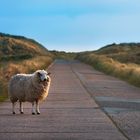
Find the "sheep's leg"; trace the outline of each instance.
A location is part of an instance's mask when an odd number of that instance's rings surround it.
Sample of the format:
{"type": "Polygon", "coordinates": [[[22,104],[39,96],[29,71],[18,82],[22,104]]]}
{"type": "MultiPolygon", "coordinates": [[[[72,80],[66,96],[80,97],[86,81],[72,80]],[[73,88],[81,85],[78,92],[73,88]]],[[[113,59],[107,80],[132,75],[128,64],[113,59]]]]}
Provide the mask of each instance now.
{"type": "Polygon", "coordinates": [[[24,114],[23,109],[23,105],[21,101],[20,104],[20,113],[23,114],[24,114]]]}
{"type": "Polygon", "coordinates": [[[12,102],[12,110],[13,114],[17,114],[15,112],[15,108],[16,102],[12,102]]]}
{"type": "Polygon", "coordinates": [[[36,112],[39,116],[40,113],[39,106],[39,101],[36,101],[36,112]]]}
{"type": "Polygon", "coordinates": [[[32,115],[35,115],[34,103],[33,101],[32,104],[32,115]]]}

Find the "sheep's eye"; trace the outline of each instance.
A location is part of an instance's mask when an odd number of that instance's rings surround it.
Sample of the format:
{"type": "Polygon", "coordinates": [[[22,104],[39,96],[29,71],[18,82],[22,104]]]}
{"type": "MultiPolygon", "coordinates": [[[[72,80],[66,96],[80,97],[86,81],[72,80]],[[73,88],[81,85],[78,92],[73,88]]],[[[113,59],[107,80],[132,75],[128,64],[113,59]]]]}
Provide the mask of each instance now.
{"type": "Polygon", "coordinates": [[[38,76],[42,76],[43,75],[39,72],[38,71],[38,76]]]}

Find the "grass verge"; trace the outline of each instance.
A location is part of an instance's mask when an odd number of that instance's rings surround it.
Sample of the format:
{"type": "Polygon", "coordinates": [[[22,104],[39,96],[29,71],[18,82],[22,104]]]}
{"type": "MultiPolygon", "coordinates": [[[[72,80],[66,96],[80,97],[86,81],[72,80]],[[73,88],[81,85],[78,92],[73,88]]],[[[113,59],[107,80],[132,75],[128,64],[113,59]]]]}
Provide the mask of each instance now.
{"type": "Polygon", "coordinates": [[[140,87],[140,66],[136,64],[131,63],[129,64],[121,63],[117,61],[112,59],[113,58],[109,58],[104,55],[99,55],[92,53],[88,53],[86,54],[81,54],[77,55],[77,57],[75,58],[79,59],[79,60],[91,65],[96,69],[101,71],[105,73],[116,77],[126,81],[133,85],[138,86],[136,87],[140,87]]]}

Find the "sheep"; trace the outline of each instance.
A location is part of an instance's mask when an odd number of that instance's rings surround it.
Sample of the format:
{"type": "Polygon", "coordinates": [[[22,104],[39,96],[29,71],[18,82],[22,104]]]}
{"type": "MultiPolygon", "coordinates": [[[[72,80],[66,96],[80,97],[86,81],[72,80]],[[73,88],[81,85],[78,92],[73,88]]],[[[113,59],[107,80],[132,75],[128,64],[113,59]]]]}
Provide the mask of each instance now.
{"type": "Polygon", "coordinates": [[[9,96],[10,100],[12,103],[12,113],[15,114],[15,105],[18,100],[20,104],[20,110],[19,110],[22,115],[24,113],[23,110],[22,102],[26,102],[24,101],[31,102],[32,104],[32,114],[35,115],[35,111],[34,106],[36,102],[36,113],[39,114],[40,114],[39,107],[39,102],[43,100],[47,97],[50,86],[51,80],[50,75],[51,74],[44,70],[38,70],[32,74],[17,74],[13,76],[12,77],[9,82],[8,89],[9,96]]]}

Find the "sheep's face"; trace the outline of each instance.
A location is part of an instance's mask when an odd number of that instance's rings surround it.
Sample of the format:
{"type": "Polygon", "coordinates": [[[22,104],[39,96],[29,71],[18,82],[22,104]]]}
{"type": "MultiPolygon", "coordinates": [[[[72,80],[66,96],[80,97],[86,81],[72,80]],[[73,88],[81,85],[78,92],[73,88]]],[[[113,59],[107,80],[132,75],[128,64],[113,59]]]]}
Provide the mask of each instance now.
{"type": "Polygon", "coordinates": [[[49,82],[50,78],[49,75],[51,74],[49,73],[48,72],[44,70],[41,70],[37,72],[38,75],[41,82],[49,82]]]}

